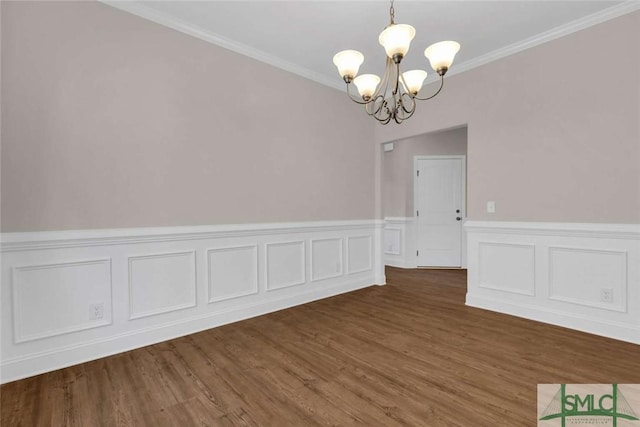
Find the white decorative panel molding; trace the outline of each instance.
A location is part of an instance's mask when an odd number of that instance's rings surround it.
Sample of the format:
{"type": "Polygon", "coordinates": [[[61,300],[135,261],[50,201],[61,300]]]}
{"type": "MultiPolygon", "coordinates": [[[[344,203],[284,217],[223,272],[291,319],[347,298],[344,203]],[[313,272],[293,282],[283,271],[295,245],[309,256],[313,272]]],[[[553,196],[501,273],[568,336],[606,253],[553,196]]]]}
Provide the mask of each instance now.
{"type": "Polygon", "coordinates": [[[305,264],[305,245],[304,241],[294,241],[296,242],[273,243],[266,245],[266,252],[267,260],[266,264],[267,274],[267,290],[275,290],[303,284],[306,283],[305,264]]]}
{"type": "Polygon", "coordinates": [[[22,266],[13,268],[13,310],[14,342],[19,343],[111,324],[111,259],[98,259],[83,261],[58,263],[47,265],[22,266]],[[91,311],[94,305],[99,305],[101,315],[93,317],[91,311]]]}
{"type": "Polygon", "coordinates": [[[391,255],[401,255],[402,231],[400,228],[394,228],[388,227],[384,229],[384,253],[391,255]]]}
{"type": "Polygon", "coordinates": [[[640,224],[605,224],[469,221],[464,224],[468,241],[468,272],[466,305],[500,312],[640,344],[640,287],[635,285],[640,284],[640,224]]]}
{"type": "Polygon", "coordinates": [[[535,246],[531,245],[479,242],[479,287],[531,296],[535,296],[535,246]]]}
{"type": "Polygon", "coordinates": [[[0,298],[0,382],[7,382],[118,353],[377,284],[385,284],[384,267],[382,260],[382,220],[355,220],[290,223],[237,224],[203,226],[9,233],[0,234],[0,292],[4,298],[0,298]],[[313,261],[316,277],[327,277],[323,281],[311,282],[313,261]],[[349,271],[358,274],[344,275],[346,262],[349,271]]]}
{"type": "Polygon", "coordinates": [[[129,291],[130,319],[135,319],[196,306],[196,284],[195,251],[129,257],[129,291]]]}
{"type": "Polygon", "coordinates": [[[343,275],[342,256],[342,244],[343,240],[340,238],[333,238],[329,239],[320,239],[311,241],[311,280],[314,281],[327,279],[337,277],[343,275]]]}
{"type": "Polygon", "coordinates": [[[372,268],[372,241],[371,236],[349,236],[347,239],[347,269],[349,274],[353,274],[371,270],[372,268]]]}
{"type": "Polygon", "coordinates": [[[549,247],[549,295],[551,299],[610,310],[625,312],[627,301],[627,253],[620,251],[597,250],[582,248],[560,247],[549,247]]]}
{"type": "Polygon", "coordinates": [[[416,239],[415,237],[417,233],[415,219],[411,217],[384,217],[385,224],[383,236],[384,239],[382,243],[384,256],[384,264],[390,266],[401,268],[417,268],[416,239]]]}
{"type": "Polygon", "coordinates": [[[258,256],[257,245],[250,245],[252,246],[230,247],[207,250],[208,266],[208,289],[209,295],[208,302],[215,302],[249,295],[258,293],[258,256]]]}

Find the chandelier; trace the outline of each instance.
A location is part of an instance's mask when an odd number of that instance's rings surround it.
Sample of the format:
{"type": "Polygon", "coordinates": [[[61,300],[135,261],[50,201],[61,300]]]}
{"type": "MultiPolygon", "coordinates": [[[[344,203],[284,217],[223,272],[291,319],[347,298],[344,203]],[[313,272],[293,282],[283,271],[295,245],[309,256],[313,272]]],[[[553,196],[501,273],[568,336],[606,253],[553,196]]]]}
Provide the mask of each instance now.
{"type": "Polygon", "coordinates": [[[455,41],[442,41],[427,47],[424,53],[429,60],[432,67],[440,77],[440,85],[437,91],[431,95],[426,97],[418,96],[428,72],[421,70],[413,70],[402,73],[400,67],[401,62],[408,51],[411,42],[415,35],[415,29],[411,25],[403,24],[395,24],[394,19],[394,0],[391,0],[390,15],[390,24],[379,34],[379,42],[384,48],[387,56],[384,74],[382,80],[375,74],[364,74],[356,77],[360,66],[364,60],[364,54],[354,50],[345,50],[338,53],[333,57],[333,61],[347,86],[347,95],[355,102],[364,106],[366,112],[382,124],[386,124],[393,120],[399,124],[413,115],[416,108],[416,100],[427,100],[435,97],[442,89],[444,82],[444,77],[452,63],[454,58],[461,46],[455,41]],[[360,95],[361,100],[351,94],[350,88],[353,81],[360,95]]]}

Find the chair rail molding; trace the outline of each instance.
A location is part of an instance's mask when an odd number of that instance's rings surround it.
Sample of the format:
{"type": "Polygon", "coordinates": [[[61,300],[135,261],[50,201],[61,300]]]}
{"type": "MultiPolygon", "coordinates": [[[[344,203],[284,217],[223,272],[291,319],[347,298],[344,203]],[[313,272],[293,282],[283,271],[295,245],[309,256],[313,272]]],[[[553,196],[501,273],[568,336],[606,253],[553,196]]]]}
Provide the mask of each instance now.
{"type": "Polygon", "coordinates": [[[464,226],[467,234],[468,266],[468,286],[466,304],[472,306],[570,328],[629,342],[640,344],[640,224],[563,223],[467,221],[464,226]]]}
{"type": "Polygon", "coordinates": [[[226,225],[11,233],[1,233],[1,292],[6,297],[1,299],[1,326],[0,380],[4,383],[133,349],[376,284],[385,284],[382,244],[383,221],[379,220],[338,221],[226,225]]]}

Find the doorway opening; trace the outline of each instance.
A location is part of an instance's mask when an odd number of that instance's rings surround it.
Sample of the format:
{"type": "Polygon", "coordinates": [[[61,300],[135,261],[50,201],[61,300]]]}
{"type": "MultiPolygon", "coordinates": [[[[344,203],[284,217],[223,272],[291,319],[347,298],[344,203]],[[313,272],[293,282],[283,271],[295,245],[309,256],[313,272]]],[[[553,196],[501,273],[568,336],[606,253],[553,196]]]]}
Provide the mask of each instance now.
{"type": "Polygon", "coordinates": [[[384,259],[386,265],[405,268],[466,268],[466,240],[462,225],[466,217],[467,126],[462,126],[407,138],[382,145],[382,208],[385,221],[384,244],[384,259]]]}

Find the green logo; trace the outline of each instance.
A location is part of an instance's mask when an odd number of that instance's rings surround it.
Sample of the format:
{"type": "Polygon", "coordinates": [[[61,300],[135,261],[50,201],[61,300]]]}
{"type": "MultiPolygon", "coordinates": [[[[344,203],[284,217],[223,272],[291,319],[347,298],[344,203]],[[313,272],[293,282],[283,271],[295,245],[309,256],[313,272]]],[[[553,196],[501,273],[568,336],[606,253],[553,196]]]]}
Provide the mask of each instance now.
{"type": "Polygon", "coordinates": [[[561,427],[565,427],[567,419],[571,419],[573,424],[591,424],[598,419],[605,421],[602,417],[607,417],[614,427],[617,427],[618,419],[635,421],[639,419],[625,397],[620,391],[617,384],[612,384],[611,393],[607,392],[603,393],[571,393],[567,394],[566,388],[566,384],[561,384],[560,388],[543,412],[542,416],[539,420],[543,421],[555,419],[561,419],[561,427]],[[571,417],[580,417],[580,419],[574,419],[571,417]]]}

